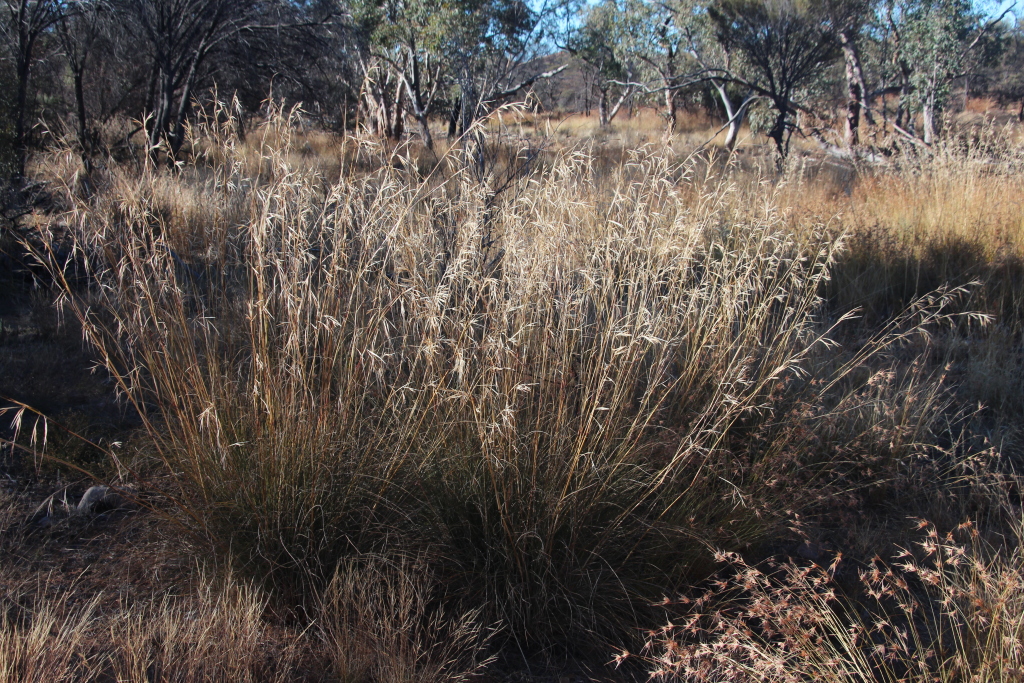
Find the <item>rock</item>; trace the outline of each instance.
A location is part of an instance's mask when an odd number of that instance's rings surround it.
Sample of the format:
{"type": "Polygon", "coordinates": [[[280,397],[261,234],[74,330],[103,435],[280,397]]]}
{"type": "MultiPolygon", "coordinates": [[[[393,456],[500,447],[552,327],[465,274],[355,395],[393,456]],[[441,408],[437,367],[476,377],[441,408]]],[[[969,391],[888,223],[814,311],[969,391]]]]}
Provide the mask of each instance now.
{"type": "Polygon", "coordinates": [[[124,495],[103,485],[89,487],[76,506],[68,500],[68,493],[67,489],[52,494],[45,499],[29,517],[29,522],[44,527],[50,527],[56,519],[71,516],[81,516],[101,513],[114,510],[122,510],[135,509],[136,505],[124,495]]]}
{"type": "Polygon", "coordinates": [[[109,492],[108,486],[99,485],[91,487],[84,493],[77,506],[76,513],[80,515],[91,513],[97,511],[104,498],[109,492]]]}
{"type": "Polygon", "coordinates": [[[106,486],[98,485],[88,489],[82,497],[76,509],[77,515],[96,514],[112,510],[127,509],[133,507],[124,496],[106,486]]]}
{"type": "Polygon", "coordinates": [[[51,512],[52,500],[52,496],[45,499],[35,510],[29,517],[29,522],[34,523],[41,523],[44,518],[48,518],[51,512]]]}
{"type": "Polygon", "coordinates": [[[124,495],[116,491],[110,490],[103,498],[100,502],[98,512],[110,510],[129,510],[136,509],[137,505],[131,500],[124,495]]]}

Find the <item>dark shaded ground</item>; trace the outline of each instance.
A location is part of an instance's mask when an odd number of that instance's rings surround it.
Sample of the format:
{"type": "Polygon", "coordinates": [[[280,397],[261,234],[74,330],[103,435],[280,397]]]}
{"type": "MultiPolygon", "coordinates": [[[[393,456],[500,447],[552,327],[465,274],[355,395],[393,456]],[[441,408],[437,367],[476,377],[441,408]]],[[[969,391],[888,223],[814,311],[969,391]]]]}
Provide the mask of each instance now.
{"type": "MultiPolygon", "coordinates": [[[[48,430],[47,453],[71,462],[99,475],[105,474],[102,454],[81,441],[66,434],[56,423],[101,444],[122,440],[140,424],[137,416],[117,402],[114,385],[89,354],[76,321],[58,313],[51,293],[44,282],[37,280],[17,259],[4,254],[0,263],[0,407],[12,407],[10,399],[26,404],[52,420],[48,430]]],[[[26,454],[14,456],[8,447],[0,461],[0,474],[20,478],[56,475],[80,477],[70,471],[59,472],[26,454]]],[[[13,411],[0,417],[0,437],[9,439],[15,434],[12,427],[13,411]]],[[[22,421],[22,441],[26,443],[36,419],[27,412],[22,421]]]]}
{"type": "MultiPolygon", "coordinates": [[[[73,594],[73,600],[87,600],[102,592],[105,601],[144,599],[167,592],[184,577],[187,562],[161,530],[162,519],[152,513],[116,511],[79,518],[65,518],[45,526],[30,519],[34,510],[51,494],[64,492],[73,504],[94,481],[83,473],[7,445],[0,452],[0,485],[12,506],[0,528],[0,599],[6,602],[46,594],[73,594]]],[[[9,399],[27,404],[52,420],[47,427],[45,452],[104,479],[112,474],[102,452],[57,427],[56,422],[104,446],[128,438],[140,420],[117,403],[113,385],[96,365],[82,341],[80,328],[74,320],[60,319],[45,283],[35,280],[8,242],[0,260],[0,408],[16,407],[9,399]]],[[[28,412],[22,417],[19,443],[29,447],[33,427],[41,441],[43,422],[28,412]]],[[[0,415],[0,438],[11,439],[15,434],[16,409],[0,415]]]]}
{"type": "Polygon", "coordinates": [[[38,487],[18,494],[19,505],[9,527],[1,531],[4,571],[0,573],[0,600],[7,602],[65,595],[69,607],[102,593],[100,612],[120,602],[148,601],[185,588],[191,573],[189,563],[175,547],[175,543],[162,527],[162,520],[152,513],[115,511],[83,518],[67,518],[46,528],[27,518],[37,504],[38,487]]]}

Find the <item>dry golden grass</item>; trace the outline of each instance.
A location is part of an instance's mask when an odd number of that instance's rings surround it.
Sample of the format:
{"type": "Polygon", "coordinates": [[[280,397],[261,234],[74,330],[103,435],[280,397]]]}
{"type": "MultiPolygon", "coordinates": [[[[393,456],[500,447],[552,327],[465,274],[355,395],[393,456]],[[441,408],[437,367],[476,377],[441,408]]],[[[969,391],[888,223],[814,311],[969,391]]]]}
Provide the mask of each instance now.
{"type": "Polygon", "coordinates": [[[264,616],[265,600],[247,586],[228,579],[216,585],[202,581],[191,596],[155,598],[150,604],[122,604],[113,610],[99,610],[100,595],[73,606],[77,599],[75,585],[54,593],[25,591],[21,594],[3,595],[4,612],[0,624],[0,682],[29,683],[116,681],[127,683],[192,683],[216,681],[296,681],[295,661],[300,643],[297,638],[271,638],[264,616]]]}
{"type": "Polygon", "coordinates": [[[269,682],[292,680],[294,651],[280,651],[268,636],[268,629],[264,620],[265,600],[251,588],[228,579],[223,585],[215,587],[205,581],[186,599],[163,598],[147,606],[126,605],[121,612],[105,619],[108,636],[102,664],[116,680],[128,683],[146,683],[153,680],[169,680],[187,682],[212,681],[269,682]]]}
{"type": "Polygon", "coordinates": [[[1006,140],[1005,131],[994,131],[981,140],[948,142],[926,158],[901,160],[894,169],[869,175],[855,184],[849,197],[840,199],[842,226],[851,232],[850,253],[836,273],[833,291],[840,307],[863,306],[870,315],[881,316],[913,297],[946,283],[965,284],[973,280],[982,283],[967,305],[997,315],[999,323],[1020,334],[1024,288],[1019,284],[1024,265],[1024,156],[1006,140]]]}
{"type": "MultiPolygon", "coordinates": [[[[242,226],[214,222],[221,234],[198,233],[158,212],[149,189],[170,181],[163,173],[113,184],[100,209],[81,207],[83,248],[98,267],[93,295],[71,301],[130,401],[159,405],[162,423],[150,422],[154,445],[182,487],[170,492],[205,543],[287,583],[331,567],[354,546],[371,551],[387,533],[446,543],[452,572],[469,576],[467,590],[521,638],[563,637],[601,628],[598,610],[629,609],[635,592],[689,568],[707,543],[745,544],[760,538],[772,524],[732,505],[718,477],[683,485],[687,471],[699,472],[737,418],[755,412],[773,384],[793,377],[821,334],[812,331],[817,289],[832,250],[824,246],[806,256],[768,223],[722,237],[681,213],[663,160],[640,157],[627,171],[649,180],[639,184],[618,181],[623,195],[610,207],[601,207],[579,180],[588,173],[586,157],[567,157],[545,177],[516,181],[526,200],[494,202],[494,193],[460,165],[437,187],[418,186],[389,167],[327,187],[275,157],[264,162],[275,174],[254,192],[237,183],[250,211],[242,226]],[[665,552],[672,559],[667,568],[650,559],[665,552]]],[[[725,457],[714,467],[722,476],[734,467],[725,457]]],[[[229,196],[231,184],[207,181],[229,196]]]]}
{"type": "Polygon", "coordinates": [[[61,614],[56,604],[45,603],[37,606],[30,613],[19,618],[10,616],[11,610],[6,609],[0,619],[0,680],[4,683],[61,683],[81,680],[84,670],[83,654],[86,650],[88,628],[95,605],[91,603],[75,610],[61,614]]]}
{"type": "Polygon", "coordinates": [[[447,615],[437,593],[438,585],[423,562],[415,563],[404,560],[390,561],[380,557],[358,557],[345,561],[337,569],[324,593],[319,611],[321,636],[327,657],[336,676],[344,683],[371,681],[382,683],[461,683],[473,678],[492,661],[483,654],[490,636],[479,620],[479,611],[465,613],[459,617],[447,615]]]}
{"type": "MultiPolygon", "coordinates": [[[[783,178],[754,158],[678,157],[664,144],[609,152],[593,143],[538,153],[488,141],[474,150],[439,145],[438,157],[357,137],[340,140],[302,129],[298,117],[278,113],[240,138],[231,118],[215,114],[192,130],[190,158],[173,170],[112,164],[83,196],[71,156],[53,159],[46,171],[66,188],[67,211],[40,230],[33,244],[119,391],[143,418],[149,445],[123,471],[160,475],[172,522],[189,534],[196,552],[215,567],[232,567],[271,591],[275,604],[317,616],[321,650],[341,680],[463,680],[486,662],[486,635],[531,652],[560,648],[592,653],[632,640],[658,613],[649,603],[708,576],[714,550],[755,554],[786,536],[794,520],[861,515],[888,500],[884,514],[963,513],[988,506],[978,453],[998,463],[1023,393],[1007,372],[1020,372],[1020,150],[998,136],[835,174],[819,160],[796,161],[783,178]],[[49,246],[61,230],[73,233],[75,250],[67,261],[49,246]],[[988,414],[968,409],[965,396],[989,400],[988,414]],[[85,271],[88,288],[70,277],[85,271]]],[[[232,616],[209,632],[183,628],[180,608],[169,604],[124,620],[112,664],[138,673],[189,647],[205,670],[262,680],[246,644],[260,640],[262,600],[236,589],[207,597],[204,609],[232,616]],[[237,644],[238,660],[202,654],[206,638],[237,644]]],[[[785,680],[811,671],[759,645],[753,665],[785,680]]],[[[668,629],[650,647],[666,647],[665,673],[683,675],[676,653],[690,636],[668,629]]],[[[767,577],[760,595],[777,614],[795,601],[767,577]]],[[[736,620],[719,619],[701,638],[735,637],[736,620]]],[[[790,578],[822,583],[793,567],[790,578]]]]}
{"type": "MultiPolygon", "coordinates": [[[[677,113],[677,122],[671,136],[667,135],[667,120],[659,110],[649,106],[636,108],[632,113],[625,106],[607,126],[601,127],[596,113],[589,115],[581,113],[530,113],[516,107],[510,116],[507,109],[493,114],[486,128],[493,134],[510,135],[523,140],[540,141],[549,148],[577,147],[581,144],[589,144],[623,151],[650,144],[669,147],[679,153],[685,153],[698,147],[722,148],[726,135],[721,123],[703,111],[688,111],[681,108],[677,113]]],[[[738,148],[749,148],[755,145],[748,126],[743,127],[738,148]]]]}

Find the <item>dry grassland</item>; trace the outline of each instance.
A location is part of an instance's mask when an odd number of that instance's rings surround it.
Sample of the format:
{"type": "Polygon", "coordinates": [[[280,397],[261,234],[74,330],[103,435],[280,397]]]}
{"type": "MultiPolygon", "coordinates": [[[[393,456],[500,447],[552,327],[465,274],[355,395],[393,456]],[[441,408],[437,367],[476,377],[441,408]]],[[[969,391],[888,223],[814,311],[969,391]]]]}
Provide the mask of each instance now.
{"type": "Polygon", "coordinates": [[[188,157],[174,169],[114,160],[84,185],[75,155],[56,151],[39,162],[53,199],[23,238],[134,424],[117,445],[96,438],[88,461],[51,421],[47,450],[27,408],[10,454],[81,482],[80,467],[131,493],[144,509],[101,522],[127,529],[147,518],[180,561],[164,595],[115,599],[118,589],[25,580],[58,539],[81,538],[73,518],[43,532],[26,521],[23,498],[5,493],[3,606],[0,616],[0,681],[382,681],[545,680],[567,671],[608,678],[713,681],[1010,681],[1022,676],[1021,512],[1017,479],[1024,414],[1024,152],[1009,129],[970,127],[933,150],[909,150],[868,163],[798,152],[783,175],[751,141],[731,157],[711,146],[689,155],[714,132],[703,121],[665,145],[641,115],[608,138],[583,119],[493,121],[481,143],[437,152],[306,131],[299,118],[278,112],[240,138],[232,119],[216,112],[192,129],[188,157]]]}

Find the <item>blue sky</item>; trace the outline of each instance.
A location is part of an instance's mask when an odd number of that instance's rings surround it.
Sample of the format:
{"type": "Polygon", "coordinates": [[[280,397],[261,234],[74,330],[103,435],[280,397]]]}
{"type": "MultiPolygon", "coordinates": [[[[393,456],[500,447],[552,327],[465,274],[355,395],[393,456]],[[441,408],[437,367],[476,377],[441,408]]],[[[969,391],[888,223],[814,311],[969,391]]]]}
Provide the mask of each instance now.
{"type": "MultiPolygon", "coordinates": [[[[1007,9],[1013,6],[1015,3],[1008,0],[976,0],[976,4],[982,7],[992,16],[997,16],[1007,9]]],[[[1020,17],[1022,8],[1018,2],[1014,12],[1020,17]]]]}

